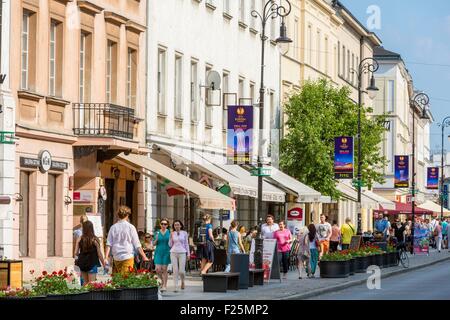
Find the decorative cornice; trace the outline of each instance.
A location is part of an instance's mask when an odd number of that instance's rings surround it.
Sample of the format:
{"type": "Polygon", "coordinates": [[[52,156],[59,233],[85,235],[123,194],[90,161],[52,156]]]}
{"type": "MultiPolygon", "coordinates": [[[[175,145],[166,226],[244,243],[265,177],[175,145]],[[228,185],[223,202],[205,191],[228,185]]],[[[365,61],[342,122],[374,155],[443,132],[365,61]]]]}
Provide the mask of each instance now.
{"type": "Polygon", "coordinates": [[[63,107],[64,107],[70,104],[70,101],[64,100],[60,98],[48,96],[46,98],[46,103],[49,104],[58,106],[63,107]]]}
{"type": "Polygon", "coordinates": [[[146,27],[142,25],[131,20],[128,20],[126,23],[126,29],[136,33],[142,33],[146,31],[146,27]]]}
{"type": "Polygon", "coordinates": [[[25,99],[38,102],[42,99],[44,98],[44,96],[34,92],[27,90],[20,90],[17,92],[19,100],[20,99],[25,99]]]}
{"type": "Polygon", "coordinates": [[[91,15],[95,15],[101,13],[104,9],[101,7],[89,1],[85,0],[77,0],[77,4],[81,11],[91,15]]]}

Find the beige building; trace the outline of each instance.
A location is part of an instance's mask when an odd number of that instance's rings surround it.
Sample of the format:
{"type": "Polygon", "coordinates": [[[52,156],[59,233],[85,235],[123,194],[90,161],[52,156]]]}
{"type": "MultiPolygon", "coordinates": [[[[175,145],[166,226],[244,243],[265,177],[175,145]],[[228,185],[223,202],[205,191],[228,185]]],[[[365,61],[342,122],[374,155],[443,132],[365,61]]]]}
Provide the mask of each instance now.
{"type": "MultiPolygon", "coordinates": [[[[381,44],[381,40],[373,33],[368,31],[351,13],[348,9],[338,1],[324,0],[294,0],[292,4],[292,12],[287,18],[287,26],[290,37],[293,41],[281,59],[281,93],[282,101],[286,101],[290,94],[300,89],[305,81],[326,78],[337,86],[348,86],[351,90],[351,97],[356,103],[358,100],[358,75],[352,70],[357,70],[361,60],[373,56],[373,49],[381,44]]],[[[356,218],[355,190],[350,186],[340,188],[344,195],[344,199],[338,203],[324,199],[319,209],[314,210],[315,214],[311,219],[318,222],[318,216],[322,212],[342,222],[347,216],[356,218]]],[[[363,212],[370,209],[368,203],[373,206],[373,201],[363,195],[363,212]]],[[[364,93],[362,97],[363,104],[372,105],[372,100],[364,93]]],[[[369,77],[362,77],[362,88],[368,87],[369,77]]],[[[363,219],[364,229],[370,228],[370,219],[363,219]]],[[[306,208],[310,211],[316,208],[306,208]]]]}
{"type": "Polygon", "coordinates": [[[14,210],[13,257],[24,259],[26,276],[28,269],[44,269],[53,270],[73,263],[73,229],[82,214],[87,213],[98,227],[97,233],[100,237],[115,220],[114,212],[121,203],[133,208],[132,222],[140,229],[144,224],[143,176],[117,162],[114,157],[123,152],[145,152],[145,127],[142,121],[145,117],[145,49],[146,1],[108,0],[18,0],[11,3],[11,32],[13,40],[11,47],[11,88],[16,100],[16,134],[18,138],[16,157],[16,192],[20,195],[14,210]]]}

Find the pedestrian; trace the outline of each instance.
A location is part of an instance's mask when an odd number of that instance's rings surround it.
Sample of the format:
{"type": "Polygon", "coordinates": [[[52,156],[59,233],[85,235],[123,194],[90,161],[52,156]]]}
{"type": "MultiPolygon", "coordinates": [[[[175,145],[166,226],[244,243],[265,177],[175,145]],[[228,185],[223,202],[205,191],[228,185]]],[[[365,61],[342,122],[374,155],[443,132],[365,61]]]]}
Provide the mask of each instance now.
{"type": "Polygon", "coordinates": [[[302,279],[302,271],[305,270],[308,278],[310,275],[310,266],[309,268],[310,260],[310,254],[311,256],[310,248],[310,244],[308,234],[308,228],[306,227],[302,227],[299,232],[297,236],[297,239],[299,243],[299,247],[297,263],[297,267],[299,275],[299,279],[302,279]]]}
{"type": "Polygon", "coordinates": [[[338,251],[338,247],[340,242],[340,238],[341,232],[336,220],[333,220],[332,232],[330,240],[330,252],[334,252],[338,251]]]}
{"type": "Polygon", "coordinates": [[[105,261],[102,254],[100,246],[100,240],[95,236],[93,224],[91,221],[85,221],[82,225],[82,229],[83,231],[82,236],[78,238],[75,247],[75,252],[78,257],[76,261],[76,265],[80,268],[81,272],[81,285],[96,281],[96,276],[98,272],[98,266],[106,266],[105,261]]]}
{"type": "Polygon", "coordinates": [[[240,226],[238,230],[241,236],[242,244],[243,242],[244,249],[243,253],[248,253],[250,250],[251,240],[249,243],[247,236],[247,231],[245,227],[244,226],[240,226]]]}
{"type": "Polygon", "coordinates": [[[77,254],[75,250],[75,245],[83,233],[82,228],[83,223],[89,220],[86,214],[84,214],[80,216],[79,223],[74,229],[73,234],[73,250],[75,259],[77,258],[77,254]]]}
{"type": "Polygon", "coordinates": [[[348,250],[353,236],[356,235],[356,231],[355,227],[351,222],[351,220],[348,216],[345,220],[345,225],[344,223],[341,227],[341,231],[342,239],[341,237],[342,246],[342,250],[348,250]]]}
{"type": "Polygon", "coordinates": [[[308,236],[310,252],[310,272],[308,276],[309,277],[314,278],[319,257],[319,256],[321,249],[319,239],[317,234],[317,230],[314,224],[310,224],[308,227],[308,236]]]}
{"type": "Polygon", "coordinates": [[[327,217],[323,214],[320,215],[320,220],[319,224],[317,224],[316,228],[320,245],[320,256],[321,258],[323,254],[327,254],[329,251],[331,234],[332,232],[332,228],[330,224],[326,221],[327,217]]]}
{"type": "Polygon", "coordinates": [[[181,281],[181,289],[184,290],[185,288],[185,277],[186,261],[189,260],[190,255],[190,251],[188,239],[188,235],[186,231],[184,231],[184,227],[183,223],[179,220],[175,220],[173,223],[173,230],[170,234],[170,238],[169,242],[171,263],[173,267],[173,275],[175,290],[173,291],[178,292],[178,276],[181,281]]]}
{"type": "Polygon", "coordinates": [[[229,272],[230,270],[230,265],[231,255],[233,254],[237,254],[243,252],[245,252],[245,249],[243,245],[242,240],[241,234],[237,231],[238,226],[238,222],[234,219],[231,223],[230,228],[228,233],[227,248],[227,263],[226,267],[225,272],[229,272]]]}
{"type": "Polygon", "coordinates": [[[261,226],[261,230],[262,238],[267,239],[273,239],[274,232],[278,230],[279,229],[279,225],[275,223],[274,222],[274,216],[270,214],[269,213],[266,217],[266,223],[261,226]]]}
{"type": "Polygon", "coordinates": [[[448,249],[448,236],[447,229],[448,221],[447,223],[448,218],[445,218],[442,222],[442,249],[448,249]]]}
{"type": "Polygon", "coordinates": [[[435,241],[436,243],[436,247],[439,253],[441,252],[442,238],[442,226],[440,220],[441,219],[436,219],[435,227],[434,232],[435,241]]]}
{"type": "Polygon", "coordinates": [[[293,242],[293,238],[290,230],[286,226],[285,221],[280,221],[278,224],[280,229],[274,232],[274,237],[277,241],[277,250],[279,254],[279,259],[281,263],[282,267],[283,279],[287,279],[287,274],[289,267],[289,255],[291,247],[291,243],[293,242]]]}
{"type": "Polygon", "coordinates": [[[397,242],[404,242],[404,237],[405,225],[401,223],[400,219],[397,217],[392,227],[392,228],[394,232],[394,236],[397,242]]]}
{"type": "Polygon", "coordinates": [[[141,247],[136,228],[132,224],[128,222],[128,218],[132,211],[126,206],[120,206],[117,212],[117,216],[119,217],[119,221],[114,224],[110,229],[108,233],[105,256],[105,262],[107,265],[110,252],[112,253],[113,259],[113,273],[120,273],[125,274],[134,266],[134,253],[136,249],[138,249],[143,261],[149,261],[141,247]]]}
{"type": "Polygon", "coordinates": [[[199,256],[201,259],[201,275],[206,274],[211,267],[214,261],[214,249],[215,249],[213,233],[211,221],[211,217],[209,214],[205,214],[202,218],[203,222],[201,229],[201,235],[202,241],[199,245],[199,256]]]}
{"type": "Polygon", "coordinates": [[[156,271],[162,282],[161,287],[161,292],[167,291],[168,271],[168,266],[171,262],[170,257],[170,252],[169,241],[171,236],[171,232],[168,228],[169,224],[169,220],[165,218],[160,220],[160,230],[157,231],[155,237],[155,245],[156,247],[154,256],[154,260],[156,271]]]}

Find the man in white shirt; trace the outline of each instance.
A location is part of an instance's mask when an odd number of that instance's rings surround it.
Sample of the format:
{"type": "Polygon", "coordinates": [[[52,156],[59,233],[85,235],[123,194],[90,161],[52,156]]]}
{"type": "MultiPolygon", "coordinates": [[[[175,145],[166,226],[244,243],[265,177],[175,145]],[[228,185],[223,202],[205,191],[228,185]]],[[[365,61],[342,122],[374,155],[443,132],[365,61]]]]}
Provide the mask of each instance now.
{"type": "Polygon", "coordinates": [[[110,228],[107,239],[107,247],[105,257],[105,261],[108,261],[110,252],[112,252],[114,262],[113,269],[113,273],[125,273],[129,271],[129,269],[134,267],[134,254],[137,249],[144,262],[149,260],[142,249],[136,228],[128,222],[128,217],[131,213],[131,209],[125,206],[121,206],[118,211],[119,221],[110,228]]]}
{"type": "Polygon", "coordinates": [[[274,235],[275,231],[279,230],[279,228],[278,224],[274,223],[274,219],[273,215],[269,214],[266,218],[266,223],[262,225],[261,230],[261,232],[262,238],[267,239],[274,239],[274,235]]]}
{"type": "Polygon", "coordinates": [[[323,254],[327,254],[329,252],[330,244],[330,240],[332,232],[332,228],[330,223],[326,222],[326,217],[323,213],[320,216],[320,223],[316,225],[317,234],[321,249],[320,252],[320,256],[321,258],[323,254]]]}

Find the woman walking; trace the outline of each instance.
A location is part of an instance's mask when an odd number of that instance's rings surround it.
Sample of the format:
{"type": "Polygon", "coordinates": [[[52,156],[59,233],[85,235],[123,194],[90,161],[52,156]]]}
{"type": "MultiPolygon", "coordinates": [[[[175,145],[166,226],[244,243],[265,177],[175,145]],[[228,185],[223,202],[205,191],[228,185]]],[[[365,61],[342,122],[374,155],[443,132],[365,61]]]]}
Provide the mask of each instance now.
{"type": "Polygon", "coordinates": [[[202,237],[204,237],[204,242],[199,245],[199,255],[201,258],[201,275],[206,274],[211,267],[214,261],[214,242],[213,244],[214,239],[213,234],[211,221],[211,217],[208,213],[203,216],[202,237]]]}
{"type": "Polygon", "coordinates": [[[167,291],[168,271],[168,266],[170,263],[170,249],[169,244],[170,236],[170,232],[168,229],[169,223],[168,219],[161,219],[160,224],[160,230],[157,231],[155,239],[155,243],[156,247],[155,251],[154,262],[156,267],[156,271],[160,278],[162,282],[161,288],[161,292],[167,291]]]}
{"type": "Polygon", "coordinates": [[[299,241],[298,262],[297,266],[299,274],[299,279],[302,279],[302,271],[304,268],[309,278],[309,274],[310,267],[309,269],[310,259],[310,247],[309,243],[308,230],[306,227],[302,227],[299,232],[297,236],[297,240],[299,241]]]}
{"type": "Polygon", "coordinates": [[[241,240],[243,244],[244,248],[243,254],[250,251],[250,247],[251,243],[248,242],[247,235],[247,231],[245,227],[244,226],[240,226],[238,229],[239,232],[241,236],[241,240]]]}
{"type": "Polygon", "coordinates": [[[99,261],[100,261],[102,266],[105,267],[105,261],[102,254],[100,247],[100,243],[99,239],[95,236],[93,224],[91,221],[86,221],[82,223],[82,236],[76,240],[76,244],[75,253],[79,255],[76,263],[79,267],[81,271],[81,286],[90,282],[96,281],[97,267],[100,266],[99,261]]]}
{"type": "Polygon", "coordinates": [[[319,240],[317,234],[316,228],[314,224],[310,224],[308,227],[308,236],[310,252],[310,272],[308,276],[309,277],[314,278],[318,261],[320,249],[320,245],[319,240]]]}
{"type": "Polygon", "coordinates": [[[230,270],[230,265],[231,255],[243,252],[245,252],[245,249],[243,245],[242,240],[241,234],[237,231],[238,223],[235,219],[231,223],[230,229],[228,233],[227,250],[227,263],[226,267],[225,272],[229,272],[230,270]]]}
{"type": "Polygon", "coordinates": [[[170,251],[170,255],[171,261],[173,268],[173,276],[175,288],[175,292],[178,292],[178,275],[181,280],[181,289],[184,290],[185,288],[185,276],[186,260],[189,260],[189,255],[190,253],[188,239],[188,235],[186,231],[184,231],[184,226],[180,220],[175,220],[173,223],[173,231],[170,235],[169,246],[171,247],[170,251]]]}
{"type": "Polygon", "coordinates": [[[279,224],[279,230],[274,232],[274,237],[277,241],[277,248],[279,255],[280,253],[279,259],[281,260],[283,276],[283,279],[287,279],[287,274],[289,267],[289,255],[291,247],[290,245],[293,241],[291,233],[289,229],[285,228],[285,222],[280,220],[279,224]]]}
{"type": "Polygon", "coordinates": [[[336,220],[334,220],[333,223],[331,236],[330,241],[330,252],[334,252],[338,251],[338,246],[340,242],[340,236],[341,232],[336,220]]]}

